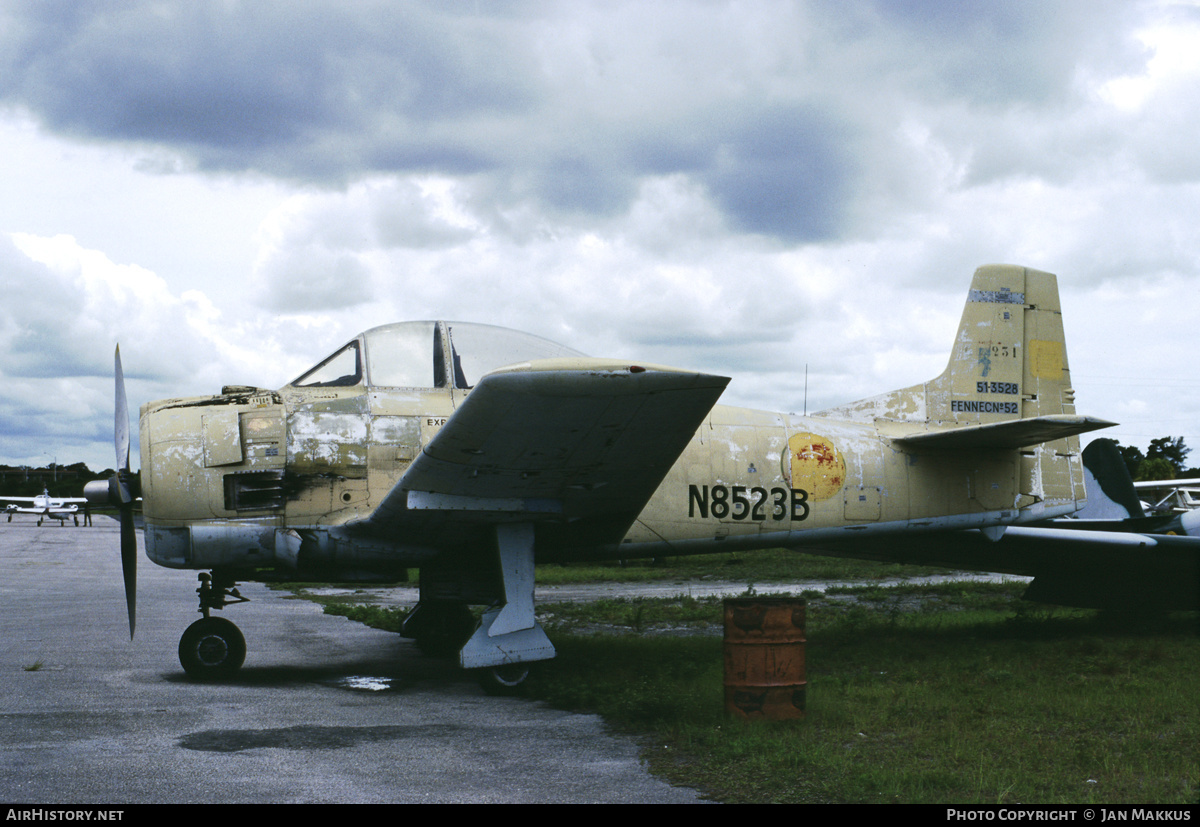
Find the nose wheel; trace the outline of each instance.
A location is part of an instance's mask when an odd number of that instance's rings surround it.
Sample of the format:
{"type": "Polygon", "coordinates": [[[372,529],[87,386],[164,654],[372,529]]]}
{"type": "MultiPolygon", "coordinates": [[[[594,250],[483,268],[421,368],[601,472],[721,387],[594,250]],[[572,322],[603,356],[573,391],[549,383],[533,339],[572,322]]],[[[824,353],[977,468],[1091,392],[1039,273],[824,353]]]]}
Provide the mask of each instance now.
{"type": "Polygon", "coordinates": [[[207,681],[231,677],[243,665],[246,653],[246,645],[244,637],[236,625],[224,618],[207,617],[198,620],[186,629],[179,643],[179,656],[180,662],[188,676],[196,680],[207,681]]]}
{"type": "Polygon", "coordinates": [[[231,579],[220,576],[203,573],[198,575],[200,612],[205,616],[189,626],[181,638],[178,651],[180,662],[188,676],[195,680],[210,681],[231,677],[243,665],[246,653],[246,645],[244,637],[236,625],[227,619],[209,616],[210,609],[220,609],[233,603],[248,602],[247,598],[242,597],[231,579]]]}

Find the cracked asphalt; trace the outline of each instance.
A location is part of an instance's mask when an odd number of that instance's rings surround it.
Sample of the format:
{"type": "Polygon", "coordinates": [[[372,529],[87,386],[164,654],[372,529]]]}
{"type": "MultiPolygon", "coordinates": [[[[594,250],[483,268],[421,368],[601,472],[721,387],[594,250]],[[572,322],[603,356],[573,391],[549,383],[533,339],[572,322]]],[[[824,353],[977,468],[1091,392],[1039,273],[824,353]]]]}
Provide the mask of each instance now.
{"type": "Polygon", "coordinates": [[[0,801],[10,804],[286,803],[696,803],[697,791],[668,785],[643,769],[635,740],[609,733],[599,717],[564,712],[524,699],[490,697],[452,663],[424,658],[407,640],[322,612],[315,604],[251,583],[239,588],[252,601],[223,611],[246,634],[247,662],[234,681],[203,685],[187,680],[176,657],[179,635],[196,617],[196,572],[163,570],[139,555],[137,637],[129,641],[119,562],[119,530],[114,520],[97,516],[95,528],[36,526],[33,520],[0,524],[0,747],[0,801]]]}

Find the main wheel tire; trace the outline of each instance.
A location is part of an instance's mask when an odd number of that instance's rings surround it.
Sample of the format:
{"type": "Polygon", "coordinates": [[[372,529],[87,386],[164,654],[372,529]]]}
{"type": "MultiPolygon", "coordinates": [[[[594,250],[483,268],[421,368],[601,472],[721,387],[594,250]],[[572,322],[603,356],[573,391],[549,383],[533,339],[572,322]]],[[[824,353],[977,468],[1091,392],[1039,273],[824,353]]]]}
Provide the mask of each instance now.
{"type": "Polygon", "coordinates": [[[425,655],[436,657],[456,655],[473,634],[478,622],[466,604],[456,603],[449,603],[442,605],[436,603],[428,605],[423,621],[413,632],[417,648],[425,655]]]}
{"type": "Polygon", "coordinates": [[[511,696],[521,694],[524,684],[530,673],[530,663],[515,663],[475,670],[477,678],[486,694],[500,696],[511,696]]]}
{"type": "Polygon", "coordinates": [[[196,680],[206,681],[227,678],[237,672],[244,662],[246,651],[245,638],[235,624],[223,618],[202,618],[186,629],[179,643],[179,656],[180,662],[188,676],[196,680]]]}

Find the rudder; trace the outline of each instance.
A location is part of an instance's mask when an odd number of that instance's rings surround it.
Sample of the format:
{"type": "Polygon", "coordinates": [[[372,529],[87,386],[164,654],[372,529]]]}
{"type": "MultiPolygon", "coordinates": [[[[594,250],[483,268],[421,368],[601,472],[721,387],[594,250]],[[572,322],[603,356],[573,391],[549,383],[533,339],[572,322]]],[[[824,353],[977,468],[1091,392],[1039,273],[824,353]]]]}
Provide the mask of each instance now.
{"type": "Polygon", "coordinates": [[[976,269],[946,369],[933,380],[820,412],[816,416],[905,425],[919,422],[927,429],[998,423],[1044,416],[1074,414],[1074,393],[1071,388],[1056,277],[1049,273],[1014,265],[986,265],[976,269]]]}
{"type": "Polygon", "coordinates": [[[1074,393],[1071,389],[1057,280],[1053,274],[1014,265],[988,265],[976,269],[946,371],[927,385],[929,424],[954,425],[981,424],[1050,415],[1075,414],[1074,393]]]}
{"type": "Polygon", "coordinates": [[[1085,493],[1078,435],[1114,424],[1075,413],[1056,277],[1049,273],[1014,265],[988,265],[976,269],[946,369],[933,380],[815,415],[871,422],[894,447],[914,455],[909,463],[928,469],[938,465],[941,476],[968,478],[973,503],[985,510],[1015,507],[1025,521],[1069,513],[1083,504],[1085,493]]]}

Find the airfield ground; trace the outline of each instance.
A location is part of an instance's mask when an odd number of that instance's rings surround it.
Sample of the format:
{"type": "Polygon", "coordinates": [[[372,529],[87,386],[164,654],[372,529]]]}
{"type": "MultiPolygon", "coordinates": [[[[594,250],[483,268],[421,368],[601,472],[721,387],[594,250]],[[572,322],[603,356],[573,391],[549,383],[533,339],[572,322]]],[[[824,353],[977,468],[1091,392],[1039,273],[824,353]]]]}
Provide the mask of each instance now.
{"type": "Polygon", "coordinates": [[[528,700],[487,697],[457,666],[423,657],[405,640],[323,612],[318,605],[251,583],[240,588],[252,602],[224,610],[247,637],[249,655],[237,680],[216,686],[188,682],[176,658],[177,638],[196,617],[195,572],[165,570],[139,558],[137,637],[129,641],[119,562],[117,522],[98,517],[94,528],[44,526],[15,521],[0,528],[0,605],[0,672],[0,801],[40,805],[178,803],[533,802],[698,802],[698,793],[654,779],[639,762],[636,742],[610,734],[598,716],[562,712],[528,700]]]}

